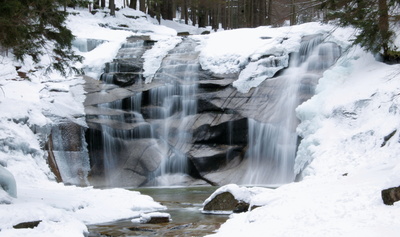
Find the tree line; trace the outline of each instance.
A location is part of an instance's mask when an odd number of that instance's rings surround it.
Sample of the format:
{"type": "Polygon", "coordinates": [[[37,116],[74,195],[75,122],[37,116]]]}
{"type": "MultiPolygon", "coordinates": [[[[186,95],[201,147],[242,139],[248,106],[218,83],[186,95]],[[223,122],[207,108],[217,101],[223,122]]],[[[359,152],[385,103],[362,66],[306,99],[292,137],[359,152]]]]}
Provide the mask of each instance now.
{"type": "MultiPolygon", "coordinates": [[[[202,27],[210,26],[214,29],[222,28],[225,29],[231,29],[249,27],[255,27],[263,25],[269,25],[278,26],[287,22],[292,25],[312,21],[320,17],[321,12],[317,7],[317,0],[138,0],[125,0],[123,5],[147,13],[152,17],[156,17],[159,21],[162,19],[168,20],[181,19],[183,23],[195,25],[202,27]]],[[[94,0],[94,8],[102,8],[109,7],[112,15],[115,13],[115,0],[110,0],[108,7],[105,0],[94,0]]]]}
{"type": "MultiPolygon", "coordinates": [[[[159,20],[180,20],[182,23],[196,25],[200,27],[210,26],[214,29],[231,29],[247,27],[255,27],[263,25],[279,26],[285,24],[293,25],[313,21],[332,21],[341,26],[353,26],[358,29],[354,43],[362,46],[367,50],[382,55],[384,59],[389,61],[393,58],[400,62],[400,55],[396,46],[393,41],[396,34],[393,28],[400,20],[400,0],[124,0],[125,6],[142,11],[159,20]]],[[[0,0],[0,50],[4,52],[11,51],[18,60],[22,61],[25,56],[31,56],[34,62],[39,62],[41,55],[48,54],[53,59],[49,68],[58,70],[65,74],[74,62],[81,60],[72,50],[72,41],[74,37],[71,32],[65,25],[65,21],[68,15],[67,7],[87,7],[94,12],[98,9],[109,9],[111,15],[115,15],[116,8],[114,0],[0,0]]]]}

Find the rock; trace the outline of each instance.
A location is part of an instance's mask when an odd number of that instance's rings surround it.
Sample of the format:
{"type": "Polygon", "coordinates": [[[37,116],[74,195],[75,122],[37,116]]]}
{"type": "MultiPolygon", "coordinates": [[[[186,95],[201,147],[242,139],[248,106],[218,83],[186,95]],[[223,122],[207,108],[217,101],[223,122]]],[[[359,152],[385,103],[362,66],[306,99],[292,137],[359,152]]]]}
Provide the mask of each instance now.
{"type": "Polygon", "coordinates": [[[396,202],[400,200],[400,185],[399,187],[387,188],[389,189],[382,190],[381,194],[384,204],[389,205],[393,205],[395,201],[396,202]]]}
{"type": "Polygon", "coordinates": [[[87,179],[87,175],[90,169],[88,153],[86,149],[85,132],[85,128],[77,124],[70,122],[64,122],[52,128],[51,134],[49,135],[47,143],[44,145],[48,153],[48,162],[52,172],[54,173],[57,181],[79,186],[88,186],[89,184],[87,179]]]}
{"type": "Polygon", "coordinates": [[[204,206],[203,211],[207,213],[208,212],[234,212],[238,213],[240,212],[244,212],[248,210],[249,204],[244,202],[245,201],[239,201],[229,192],[224,192],[217,195],[209,202],[204,206]]]}
{"type": "Polygon", "coordinates": [[[166,223],[170,222],[171,218],[170,214],[168,213],[154,212],[152,213],[142,213],[139,218],[136,218],[132,220],[133,223],[150,224],[155,224],[166,223]]]}
{"type": "Polygon", "coordinates": [[[13,226],[14,229],[24,229],[28,228],[32,229],[38,226],[41,222],[41,220],[36,221],[24,222],[23,222],[13,226]]]}
{"type": "Polygon", "coordinates": [[[233,210],[233,213],[238,213],[247,212],[249,209],[250,205],[247,203],[243,202],[239,202],[235,207],[233,210]]]}
{"type": "Polygon", "coordinates": [[[178,31],[177,36],[183,36],[181,37],[185,36],[189,36],[190,34],[190,33],[186,31],[184,32],[179,32],[178,31]]]}

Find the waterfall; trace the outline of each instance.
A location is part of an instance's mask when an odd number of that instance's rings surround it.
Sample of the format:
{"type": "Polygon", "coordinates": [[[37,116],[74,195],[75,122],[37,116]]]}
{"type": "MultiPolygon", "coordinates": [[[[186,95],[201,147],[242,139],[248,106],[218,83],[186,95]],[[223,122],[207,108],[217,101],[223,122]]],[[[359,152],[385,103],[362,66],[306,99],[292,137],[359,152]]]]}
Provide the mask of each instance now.
{"type": "MultiPolygon", "coordinates": [[[[141,113],[142,107],[142,99],[143,95],[142,91],[125,91],[124,95],[120,97],[121,99],[116,98],[104,103],[96,103],[91,110],[95,115],[87,114],[87,122],[90,128],[87,134],[92,169],[91,172],[91,183],[100,186],[125,186],[121,181],[121,170],[124,170],[124,165],[131,155],[131,149],[136,143],[136,139],[146,139],[154,137],[152,129],[149,123],[145,121],[141,113]]],[[[141,57],[144,52],[152,45],[139,37],[131,37],[122,46],[113,62],[106,63],[104,71],[99,80],[106,84],[100,93],[100,97],[109,95],[107,89],[120,91],[122,87],[133,86],[141,87],[143,85],[142,70],[143,59],[141,57]]]]}
{"type": "MultiPolygon", "coordinates": [[[[197,101],[196,96],[198,73],[200,66],[197,59],[199,53],[194,50],[198,43],[191,39],[185,39],[173,50],[172,50],[164,60],[160,68],[157,72],[153,80],[162,82],[163,86],[155,88],[150,90],[150,103],[154,108],[150,116],[157,119],[159,121],[154,123],[154,130],[158,131],[156,137],[161,140],[168,149],[165,150],[164,157],[159,169],[154,174],[157,178],[157,185],[171,185],[172,183],[163,177],[169,174],[180,174],[179,177],[189,172],[187,154],[192,136],[190,131],[191,121],[191,117],[197,113],[197,101]]],[[[179,183],[175,176],[173,183],[179,183]]]]}
{"type": "MultiPolygon", "coordinates": [[[[273,185],[286,183],[294,181],[295,177],[293,169],[296,154],[298,139],[296,132],[296,128],[298,124],[298,120],[295,113],[295,109],[304,99],[304,95],[311,96],[314,92],[314,86],[324,70],[331,66],[340,55],[340,48],[335,44],[329,43],[323,43],[323,38],[319,35],[304,37],[299,52],[291,55],[290,65],[281,76],[267,80],[265,83],[275,85],[277,94],[270,99],[272,104],[273,111],[260,116],[261,122],[254,119],[248,119],[248,150],[246,155],[247,159],[247,170],[244,178],[242,184],[262,184],[273,185]]],[[[261,89],[257,88],[255,94],[261,89]]]]}
{"type": "MultiPolygon", "coordinates": [[[[246,94],[241,93],[231,86],[232,81],[237,78],[237,74],[221,75],[201,70],[198,47],[199,42],[190,37],[183,38],[181,42],[164,57],[160,66],[149,84],[145,84],[142,76],[144,59],[142,57],[151,44],[150,39],[130,38],[122,47],[113,62],[107,63],[100,81],[88,81],[88,93],[86,102],[88,131],[86,135],[91,161],[90,181],[93,186],[168,186],[198,183],[212,183],[223,184],[230,183],[270,185],[291,182],[295,179],[293,169],[298,141],[296,130],[298,123],[295,113],[295,108],[313,95],[315,86],[323,71],[333,64],[340,55],[340,47],[333,43],[323,42],[321,35],[304,37],[299,52],[291,54],[288,68],[278,76],[266,80],[250,92],[246,94]]],[[[269,70],[268,65],[262,60],[262,68],[269,70]]]]}

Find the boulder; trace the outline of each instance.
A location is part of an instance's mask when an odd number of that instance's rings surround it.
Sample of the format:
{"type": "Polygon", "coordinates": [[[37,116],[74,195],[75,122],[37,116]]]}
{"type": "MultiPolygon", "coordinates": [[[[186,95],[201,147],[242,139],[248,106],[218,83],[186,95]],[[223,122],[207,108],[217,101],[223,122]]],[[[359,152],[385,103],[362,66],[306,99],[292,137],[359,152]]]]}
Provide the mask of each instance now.
{"type": "Polygon", "coordinates": [[[389,189],[382,190],[381,194],[382,198],[384,204],[389,205],[393,205],[395,201],[396,202],[400,200],[400,185],[399,187],[387,188],[389,189]]]}
{"type": "Polygon", "coordinates": [[[243,201],[240,201],[235,198],[232,193],[228,192],[224,192],[215,196],[212,200],[207,203],[206,204],[203,209],[203,212],[208,213],[208,212],[212,213],[225,212],[236,212],[234,213],[244,212],[248,210],[249,205],[250,204],[243,201]]]}
{"type": "Polygon", "coordinates": [[[170,214],[168,213],[154,212],[152,213],[142,213],[139,218],[132,219],[133,224],[134,223],[149,224],[155,224],[166,223],[170,222],[171,218],[170,214]]]}

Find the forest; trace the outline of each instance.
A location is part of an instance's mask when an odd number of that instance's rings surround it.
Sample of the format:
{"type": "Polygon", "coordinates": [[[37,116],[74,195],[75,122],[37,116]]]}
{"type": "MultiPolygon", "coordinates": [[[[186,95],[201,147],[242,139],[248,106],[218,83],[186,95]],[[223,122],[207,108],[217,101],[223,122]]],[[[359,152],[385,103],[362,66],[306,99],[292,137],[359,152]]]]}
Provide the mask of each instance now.
{"type": "MultiPolygon", "coordinates": [[[[325,22],[330,21],[340,26],[352,26],[359,30],[354,41],[355,44],[359,44],[367,50],[381,54],[385,61],[399,61],[400,55],[397,48],[393,43],[394,29],[400,20],[400,0],[124,0],[124,6],[144,12],[159,20],[173,20],[200,27],[210,27],[214,30],[221,29],[227,30],[231,29],[269,25],[276,27],[286,25],[294,25],[309,22],[325,22]]],[[[53,43],[52,56],[53,60],[49,69],[54,69],[65,73],[72,70],[69,66],[72,62],[81,60],[71,49],[71,43],[73,39],[70,29],[66,28],[63,24],[68,14],[67,7],[85,7],[94,14],[100,11],[113,15],[119,10],[115,6],[115,0],[32,0],[0,0],[0,52],[12,52],[18,60],[23,60],[25,55],[31,56],[35,62],[39,61],[39,56],[49,52],[41,47],[53,43]]],[[[73,68],[72,72],[79,72],[73,68]]]]}
{"type": "MultiPolygon", "coordinates": [[[[320,9],[321,4],[326,1],[312,0],[138,0],[126,0],[125,6],[146,12],[153,17],[159,19],[171,20],[175,18],[180,18],[184,24],[198,25],[199,27],[212,26],[213,29],[223,28],[224,29],[233,29],[247,27],[255,27],[263,25],[271,25],[278,26],[286,23],[295,24],[313,21],[321,19],[324,12],[320,9]]],[[[99,0],[95,1],[95,8],[103,8],[108,7],[113,10],[113,1],[109,1],[110,6],[106,6],[105,0],[99,0]]]]}

